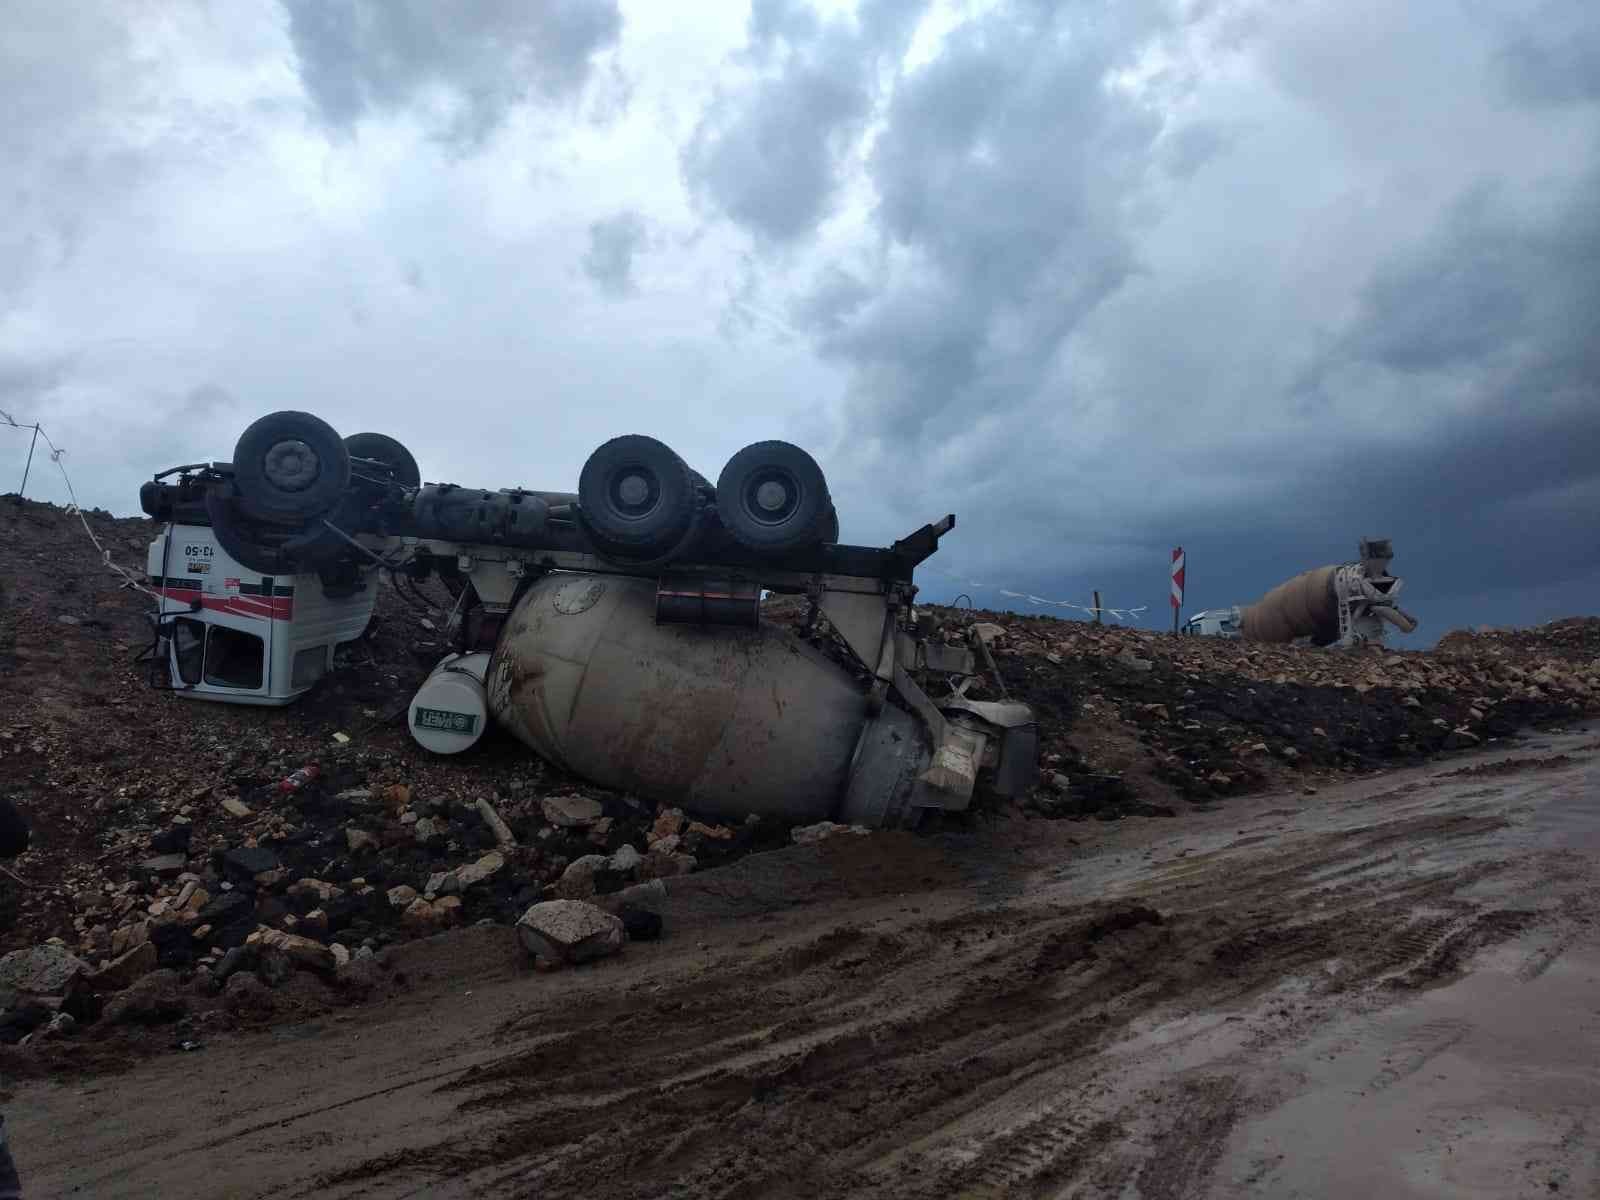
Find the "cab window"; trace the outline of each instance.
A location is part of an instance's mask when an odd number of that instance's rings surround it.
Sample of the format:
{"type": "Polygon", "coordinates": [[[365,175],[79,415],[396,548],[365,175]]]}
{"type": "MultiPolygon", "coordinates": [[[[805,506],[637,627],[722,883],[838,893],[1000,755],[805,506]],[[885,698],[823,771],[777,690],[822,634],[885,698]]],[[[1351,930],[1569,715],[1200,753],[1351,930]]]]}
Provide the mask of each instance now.
{"type": "Polygon", "coordinates": [[[205,655],[204,677],[207,684],[245,689],[260,689],[264,675],[265,639],[255,635],[219,626],[210,626],[205,655]]]}
{"type": "Polygon", "coordinates": [[[190,618],[178,618],[173,623],[173,653],[179,677],[187,686],[201,683],[203,658],[207,628],[204,622],[190,618]]]}

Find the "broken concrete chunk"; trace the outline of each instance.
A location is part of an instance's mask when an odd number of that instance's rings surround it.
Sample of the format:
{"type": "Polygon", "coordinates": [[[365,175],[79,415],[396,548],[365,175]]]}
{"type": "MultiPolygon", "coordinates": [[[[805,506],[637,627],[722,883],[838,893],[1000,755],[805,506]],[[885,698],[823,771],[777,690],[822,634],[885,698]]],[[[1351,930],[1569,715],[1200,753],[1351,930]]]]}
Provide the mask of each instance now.
{"type": "Polygon", "coordinates": [[[418,893],[414,888],[408,885],[399,885],[388,890],[386,894],[391,907],[397,909],[405,909],[418,898],[418,893]]]}
{"type": "Polygon", "coordinates": [[[731,840],[734,835],[733,830],[725,826],[709,826],[697,821],[688,825],[687,835],[699,835],[709,839],[722,841],[731,840]]]}
{"type": "Polygon", "coordinates": [[[353,855],[368,851],[375,851],[379,849],[378,839],[371,833],[355,828],[349,828],[345,830],[348,852],[353,855]]]}
{"type": "Polygon", "coordinates": [[[623,922],[591,904],[573,900],[553,900],[532,905],[517,922],[518,935],[530,955],[551,965],[575,964],[614,954],[621,949],[625,938],[623,922]]]}
{"type": "Polygon", "coordinates": [[[158,1024],[178,1019],[187,1011],[188,1003],[179,990],[179,978],[176,971],[169,968],[147,973],[131,987],[106,1005],[102,1018],[106,1025],[139,1024],[158,1024]]]}
{"type": "Polygon", "coordinates": [[[141,875],[155,875],[162,878],[172,878],[184,871],[188,857],[182,853],[170,853],[151,858],[139,863],[136,869],[141,875]]]}
{"type": "Polygon", "coordinates": [[[155,944],[146,941],[121,955],[87,977],[88,984],[94,991],[102,993],[118,991],[130,986],[137,980],[157,967],[158,952],[155,944]]]}
{"type": "Polygon", "coordinates": [[[287,889],[288,895],[297,898],[310,898],[325,903],[344,895],[343,889],[335,885],[322,880],[306,877],[299,880],[287,889]]]}
{"type": "Polygon", "coordinates": [[[223,861],[224,871],[230,880],[238,884],[253,882],[258,874],[278,869],[280,864],[275,852],[263,847],[240,847],[227,851],[223,861]]]}
{"type": "Polygon", "coordinates": [[[272,929],[259,930],[260,935],[258,947],[282,951],[297,965],[317,972],[330,973],[335,970],[336,964],[332,952],[325,946],[313,939],[272,929]]]}
{"type": "Polygon", "coordinates": [[[796,844],[813,844],[839,834],[865,835],[871,833],[868,828],[858,825],[844,825],[828,821],[824,821],[808,826],[791,828],[791,840],[796,844]]]}
{"type": "Polygon", "coordinates": [[[460,886],[456,873],[452,871],[432,873],[426,882],[424,889],[425,894],[432,896],[451,894],[459,890],[460,886]]]}
{"type": "Polygon", "coordinates": [[[416,821],[413,830],[416,840],[421,844],[442,836],[442,832],[434,818],[422,818],[416,821]]]}
{"type": "Polygon", "coordinates": [[[90,965],[61,946],[46,944],[26,949],[15,950],[0,957],[0,988],[42,996],[64,996],[91,973],[90,965]]]}
{"type": "Polygon", "coordinates": [[[565,828],[580,828],[590,826],[600,819],[603,814],[603,807],[598,801],[575,795],[544,798],[541,807],[545,819],[554,825],[565,828]]]}
{"type": "Polygon", "coordinates": [[[113,958],[118,957],[133,948],[148,941],[149,937],[149,921],[141,921],[132,925],[121,927],[113,933],[111,949],[113,958]]]}
{"type": "Polygon", "coordinates": [[[1004,627],[993,623],[984,622],[973,625],[972,630],[984,645],[992,645],[1006,636],[1006,631],[1004,627]]]}
{"type": "Polygon", "coordinates": [[[653,845],[659,840],[680,835],[686,823],[686,817],[682,810],[677,808],[668,808],[662,810],[657,816],[648,837],[649,844],[653,845]]]}
{"type": "Polygon", "coordinates": [[[241,801],[235,798],[226,798],[221,803],[222,809],[229,815],[240,819],[247,818],[253,815],[253,810],[241,801]]]}
{"type": "Polygon", "coordinates": [[[402,925],[414,933],[425,934],[439,931],[458,922],[461,910],[461,900],[453,895],[431,902],[419,897],[411,902],[402,915],[402,925]]]}
{"type": "Polygon", "coordinates": [[[479,858],[476,862],[460,868],[454,872],[458,890],[464,890],[491,878],[504,867],[506,861],[503,855],[497,851],[490,851],[479,858]]]}
{"type": "Polygon", "coordinates": [[[601,855],[584,855],[567,866],[556,886],[556,892],[561,897],[569,899],[582,899],[595,894],[595,876],[597,872],[609,869],[609,857],[601,855]]]}

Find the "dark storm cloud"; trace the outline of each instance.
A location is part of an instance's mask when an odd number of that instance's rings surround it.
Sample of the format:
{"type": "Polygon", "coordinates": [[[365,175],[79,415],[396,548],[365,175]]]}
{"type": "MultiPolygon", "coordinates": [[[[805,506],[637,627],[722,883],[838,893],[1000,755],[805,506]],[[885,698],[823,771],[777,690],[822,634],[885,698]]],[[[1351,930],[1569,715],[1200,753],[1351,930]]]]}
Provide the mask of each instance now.
{"type": "MultiPolygon", "coordinates": [[[[1426,624],[1410,641],[1427,645],[1450,628],[1481,623],[1526,622],[1594,610],[1593,583],[1600,573],[1600,257],[1600,169],[1574,181],[1561,204],[1535,218],[1519,212],[1514,189],[1478,190],[1457,204],[1435,233],[1380,270],[1364,291],[1358,316],[1312,370],[1319,399],[1302,435],[1261,445],[1241,436],[1212,464],[1179,457],[1143,468],[1193,475],[1232,471],[1261,480],[1248,494],[1129,506],[1114,528],[1123,548],[1145,556],[1143,567],[1095,569],[1092,539],[1072,535],[1062,570],[1041,570],[1027,562],[1014,579],[1033,594],[1077,596],[1094,586],[1126,603],[1161,601],[1164,561],[1171,544],[1183,543],[1191,564],[1190,610],[1248,602],[1300,569],[1352,559],[1359,536],[1394,537],[1397,573],[1408,580],[1405,602],[1426,624]],[[1390,433],[1345,420],[1349,399],[1374,390],[1395,397],[1390,433]],[[1517,609],[1519,592],[1542,597],[1539,613],[1517,609]]],[[[1136,462],[1137,443],[1128,443],[1124,461],[1136,462]]],[[[1047,510],[1020,519],[1051,520],[1047,510]]]]}
{"type": "MultiPolygon", "coordinates": [[[[1001,3],[950,32],[870,115],[875,132],[865,168],[877,200],[869,235],[817,268],[787,313],[822,355],[845,368],[847,392],[836,431],[838,488],[885,526],[958,508],[946,563],[1037,595],[1087,599],[1096,585],[1163,613],[1167,553],[1176,542],[1200,552],[1209,605],[1248,601],[1296,571],[1353,556],[1361,535],[1395,537],[1424,614],[1467,616],[1464,597],[1504,595],[1507,579],[1551,597],[1600,571],[1600,176],[1584,170],[1584,156],[1540,164],[1497,142],[1482,161],[1448,163],[1428,143],[1447,130],[1461,145],[1493,109],[1461,112],[1439,100],[1435,89],[1459,86],[1476,104],[1499,80],[1511,99],[1540,105],[1577,105],[1596,98],[1594,8],[1551,4],[1508,24],[1499,11],[1391,13],[1371,4],[1340,22],[1344,9],[1326,5],[1308,23],[1276,20],[1268,10],[1224,47],[1254,57],[1262,78],[1286,82],[1259,110],[1186,111],[1183,79],[1157,79],[1155,96],[1110,84],[1152,40],[1181,35],[1170,9],[1001,3]],[[1264,236],[1271,251],[1224,259],[1248,243],[1236,235],[1208,255],[1203,222],[1180,253],[1148,235],[1206,179],[1234,171],[1223,207],[1199,216],[1237,228],[1296,212],[1264,236]],[[1314,275],[1293,268],[1301,248],[1344,237],[1374,266],[1339,282],[1350,303],[1324,303],[1314,275]],[[1319,194],[1358,196],[1358,225],[1340,229],[1319,194]],[[1236,162],[1241,142],[1277,137],[1285,158],[1236,162]],[[1438,37],[1448,39],[1439,71],[1411,61],[1438,37]],[[1415,201],[1403,177],[1420,175],[1437,198],[1415,201]],[[1407,86],[1415,87],[1417,129],[1406,127],[1407,86]],[[1277,296],[1279,312],[1257,313],[1257,295],[1277,296]],[[1276,322],[1288,338],[1250,344],[1276,322]],[[1373,94],[1401,107],[1379,121],[1373,94]]],[[[716,158],[694,144],[685,160],[732,219],[772,241],[803,242],[827,214],[847,151],[825,140],[855,137],[873,103],[868,72],[848,55],[830,55],[829,96],[847,97],[798,153],[782,124],[804,110],[804,73],[814,67],[802,54],[755,91],[722,98],[707,121],[748,158],[749,170],[712,172],[716,158]]],[[[823,45],[829,27],[789,12],[751,23],[751,59],[767,45],[823,45]]]]}
{"type": "Polygon", "coordinates": [[[479,0],[447,5],[424,0],[284,0],[302,81],[323,119],[334,128],[348,129],[370,111],[397,110],[418,101],[427,88],[444,88],[460,102],[463,110],[445,134],[447,139],[476,144],[497,126],[509,109],[533,96],[552,101],[578,92],[587,80],[595,54],[618,41],[622,21],[615,0],[479,0]]]}
{"type": "Polygon", "coordinates": [[[883,236],[912,253],[912,268],[887,268],[867,283],[871,299],[826,277],[795,315],[818,335],[821,351],[855,369],[852,416],[858,431],[904,439],[946,433],[957,410],[1006,407],[1036,391],[1065,336],[1136,269],[1136,253],[1124,227],[1122,204],[1142,180],[1161,121],[1104,86],[1106,75],[1146,20],[1139,6],[1125,6],[1103,26],[1073,25],[1067,9],[1028,4],[1001,5],[952,34],[937,58],[900,83],[890,104],[868,168],[879,197],[877,221],[883,236]]]}
{"type": "Polygon", "coordinates": [[[582,268],[603,294],[612,298],[623,298],[636,291],[632,273],[634,258],[646,237],[646,225],[639,215],[630,211],[592,222],[589,228],[589,247],[582,259],[582,268]]]}
{"type": "Polygon", "coordinates": [[[682,171],[692,193],[712,203],[738,224],[775,243],[806,237],[827,214],[840,183],[842,163],[872,109],[878,68],[902,54],[926,0],[865,0],[854,22],[824,22],[806,5],[788,0],[758,0],[752,6],[744,62],[763,74],[751,88],[720,96],[708,109],[682,154],[682,171]]]}

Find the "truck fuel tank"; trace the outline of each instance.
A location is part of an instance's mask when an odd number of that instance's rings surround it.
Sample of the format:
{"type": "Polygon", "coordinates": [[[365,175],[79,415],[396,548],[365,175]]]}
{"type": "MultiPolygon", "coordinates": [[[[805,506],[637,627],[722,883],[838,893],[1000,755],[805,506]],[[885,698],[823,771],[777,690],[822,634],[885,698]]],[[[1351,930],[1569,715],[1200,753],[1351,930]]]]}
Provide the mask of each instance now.
{"type": "MultiPolygon", "coordinates": [[[[868,725],[867,695],[848,672],[810,645],[770,623],[746,628],[656,623],[657,587],[653,581],[620,575],[550,574],[531,584],[512,612],[487,670],[489,712],[519,739],[550,761],[603,786],[737,820],[751,813],[801,823],[832,817],[845,798],[847,783],[864,769],[856,750],[868,725]]],[[[894,789],[909,788],[916,772],[896,769],[882,775],[894,789]]],[[[892,819],[904,803],[903,795],[884,796],[885,819],[892,819]]],[[[931,752],[918,740],[911,765],[925,767],[931,752]]],[[[916,738],[915,724],[908,719],[904,728],[916,738]]]]}

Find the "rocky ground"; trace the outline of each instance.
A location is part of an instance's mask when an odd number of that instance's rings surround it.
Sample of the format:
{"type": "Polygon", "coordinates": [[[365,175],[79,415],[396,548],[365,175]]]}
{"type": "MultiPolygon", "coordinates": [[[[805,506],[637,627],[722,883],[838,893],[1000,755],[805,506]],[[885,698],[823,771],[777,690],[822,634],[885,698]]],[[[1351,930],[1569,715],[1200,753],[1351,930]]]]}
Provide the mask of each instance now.
{"type": "MultiPolygon", "coordinates": [[[[75,981],[48,1005],[9,997],[0,1043],[27,1043],[12,1069],[115,1061],[128,1051],[196,1043],[210,1030],[293,1019],[406,986],[389,953],[399,943],[453,926],[485,922],[509,926],[534,902],[610,895],[641,881],[707,869],[793,840],[788,828],[704,822],[569,778],[498,734],[461,759],[431,758],[412,742],[403,723],[406,701],[440,653],[436,618],[385,586],[373,630],[342,653],[339,671],[313,695],[282,711],[193,703],[148,686],[148,600],[105,567],[75,513],[0,497],[0,783],[34,824],[34,845],[0,882],[0,951],[32,951],[17,969],[57,970],[75,981]],[[317,776],[290,790],[281,783],[313,763],[317,776]]],[[[933,609],[952,641],[976,624],[997,665],[986,694],[1023,698],[1039,712],[1045,769],[1040,788],[1014,811],[965,819],[1181,817],[1243,794],[1288,784],[1312,794],[1338,777],[1420,762],[1600,709],[1599,620],[1588,618],[1516,633],[1450,635],[1435,652],[1341,654],[1190,639],[1052,618],[933,609]]],[[[83,516],[112,558],[140,573],[152,523],[95,512],[83,516]]]]}

